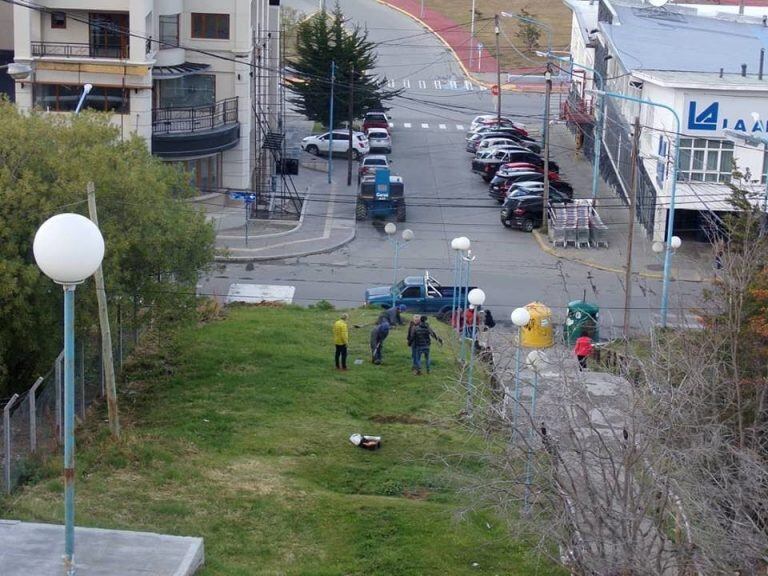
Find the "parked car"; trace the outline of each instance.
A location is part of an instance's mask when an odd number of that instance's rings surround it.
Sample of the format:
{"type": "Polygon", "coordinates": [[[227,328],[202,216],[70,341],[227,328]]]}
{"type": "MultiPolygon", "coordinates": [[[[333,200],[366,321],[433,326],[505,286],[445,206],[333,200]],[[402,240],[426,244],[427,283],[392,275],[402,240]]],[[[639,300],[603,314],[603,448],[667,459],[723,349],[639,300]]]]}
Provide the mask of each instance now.
{"type": "Polygon", "coordinates": [[[471,152],[475,152],[480,142],[488,138],[503,138],[513,140],[539,154],[542,148],[532,139],[510,131],[489,131],[476,133],[466,140],[466,151],[471,152]]]}
{"type": "Polygon", "coordinates": [[[473,137],[481,134],[500,133],[507,133],[522,138],[533,140],[525,131],[510,125],[509,126],[491,125],[483,125],[472,131],[467,132],[465,138],[468,140],[473,137]]]}
{"type": "Polygon", "coordinates": [[[539,166],[543,166],[543,159],[535,153],[525,150],[510,150],[508,151],[497,151],[492,153],[489,157],[485,158],[476,159],[472,161],[472,171],[481,175],[486,182],[490,182],[500,166],[509,162],[518,161],[523,161],[533,163],[539,166]]]}
{"type": "MultiPolygon", "coordinates": [[[[506,171],[499,170],[490,182],[489,189],[489,196],[495,199],[499,202],[503,201],[508,190],[513,186],[519,182],[543,182],[544,176],[541,169],[534,168],[530,169],[522,169],[513,171],[505,170],[506,171]]],[[[554,176],[555,182],[559,176],[555,173],[550,173],[550,177],[554,176]]]]}
{"type": "Polygon", "coordinates": [[[371,128],[367,130],[367,136],[369,143],[369,147],[371,151],[377,151],[385,153],[391,153],[392,147],[391,137],[387,129],[381,128],[371,128]]]}
{"type": "MultiPolygon", "coordinates": [[[[327,132],[323,134],[305,137],[301,142],[301,149],[311,154],[319,155],[322,154],[328,154],[330,149],[332,154],[348,153],[349,147],[349,131],[337,130],[332,133],[333,139],[331,141],[331,133],[327,132]]],[[[363,156],[369,152],[369,147],[368,140],[364,133],[360,132],[353,132],[352,139],[353,157],[357,159],[363,156]]]]}
{"type": "MultiPolygon", "coordinates": [[[[527,190],[533,193],[539,193],[543,194],[544,185],[543,181],[526,180],[524,181],[520,181],[510,185],[507,189],[507,197],[512,191],[522,189],[527,190]]],[[[570,183],[559,180],[549,182],[550,195],[554,190],[572,200],[574,191],[570,183]]]]}
{"type": "Polygon", "coordinates": [[[390,130],[390,119],[384,111],[370,111],[365,114],[363,121],[363,131],[366,132],[371,128],[382,128],[388,131],[390,130]]]}
{"type": "MultiPolygon", "coordinates": [[[[482,126],[498,125],[496,114],[483,114],[475,117],[470,124],[470,132],[482,126]]],[[[514,122],[511,118],[505,116],[501,116],[501,125],[512,126],[522,131],[525,131],[526,125],[514,122]]]]}
{"type": "Polygon", "coordinates": [[[383,286],[368,288],[365,292],[365,304],[389,308],[393,303],[392,293],[395,292],[394,306],[405,305],[408,311],[419,312],[434,312],[441,316],[449,314],[456,295],[461,306],[466,307],[466,296],[474,287],[465,287],[443,286],[427,272],[422,276],[408,276],[393,286],[383,286]]]}
{"type": "Polygon", "coordinates": [[[374,175],[377,170],[382,169],[387,169],[391,166],[386,155],[368,155],[360,159],[358,170],[358,184],[364,176],[370,175],[374,175]]]}
{"type": "Polygon", "coordinates": [[[480,141],[477,146],[476,151],[477,152],[491,148],[506,147],[511,147],[523,149],[529,149],[517,141],[509,138],[485,138],[480,141]]]}
{"type": "Polygon", "coordinates": [[[532,232],[534,228],[540,227],[543,220],[543,200],[542,196],[530,195],[523,195],[510,198],[505,201],[501,209],[500,218],[502,224],[506,227],[516,227],[521,229],[526,232],[532,232]]]}
{"type": "MultiPolygon", "coordinates": [[[[526,196],[531,195],[543,197],[543,183],[534,182],[528,183],[523,182],[515,185],[508,191],[504,200],[509,198],[526,196]]],[[[573,200],[572,192],[568,193],[567,191],[550,186],[549,194],[548,198],[550,203],[571,203],[573,200]]]]}

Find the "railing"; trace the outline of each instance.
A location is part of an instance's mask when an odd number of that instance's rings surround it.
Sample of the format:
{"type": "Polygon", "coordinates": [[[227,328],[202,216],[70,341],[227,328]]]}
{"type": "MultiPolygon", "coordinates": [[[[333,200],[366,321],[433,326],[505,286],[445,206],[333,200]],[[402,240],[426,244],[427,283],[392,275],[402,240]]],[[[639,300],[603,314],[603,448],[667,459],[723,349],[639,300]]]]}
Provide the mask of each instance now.
{"type": "Polygon", "coordinates": [[[32,57],[47,57],[45,56],[72,58],[98,58],[121,59],[128,59],[129,55],[128,46],[114,47],[106,47],[96,46],[86,43],[65,43],[43,42],[32,42],[32,57]]]}
{"type": "Polygon", "coordinates": [[[180,134],[207,131],[223,126],[238,123],[238,97],[233,97],[215,103],[211,105],[187,108],[161,108],[153,110],[153,134],[180,134]]]}

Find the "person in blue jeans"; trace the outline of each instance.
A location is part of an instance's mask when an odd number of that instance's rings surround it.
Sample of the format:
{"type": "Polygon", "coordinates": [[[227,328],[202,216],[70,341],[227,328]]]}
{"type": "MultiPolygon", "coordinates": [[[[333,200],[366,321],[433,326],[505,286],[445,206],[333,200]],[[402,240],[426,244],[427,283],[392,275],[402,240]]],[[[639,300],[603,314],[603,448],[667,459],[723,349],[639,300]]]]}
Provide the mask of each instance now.
{"type": "Polygon", "coordinates": [[[372,360],[373,364],[382,364],[383,344],[389,333],[390,325],[386,317],[387,316],[381,316],[371,332],[370,341],[372,360]]]}
{"type": "Polygon", "coordinates": [[[413,329],[411,342],[413,353],[413,370],[416,375],[421,375],[421,357],[424,356],[426,372],[430,374],[430,345],[433,338],[442,344],[442,340],[438,337],[428,324],[428,320],[427,316],[421,316],[419,324],[413,329]]]}

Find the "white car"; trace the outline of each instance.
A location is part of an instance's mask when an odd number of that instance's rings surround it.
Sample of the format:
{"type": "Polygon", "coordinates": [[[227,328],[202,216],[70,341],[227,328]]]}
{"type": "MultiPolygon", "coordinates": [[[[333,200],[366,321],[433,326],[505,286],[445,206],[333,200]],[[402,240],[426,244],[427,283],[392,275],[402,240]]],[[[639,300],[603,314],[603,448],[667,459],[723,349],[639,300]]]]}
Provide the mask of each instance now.
{"type": "Polygon", "coordinates": [[[370,175],[375,175],[376,171],[380,169],[386,169],[390,168],[390,163],[386,155],[368,155],[361,159],[358,170],[358,182],[360,182],[363,177],[370,175]]]}
{"type": "MultiPolygon", "coordinates": [[[[497,118],[496,114],[477,115],[472,121],[470,125],[470,132],[474,132],[478,127],[496,124],[497,118]]],[[[510,117],[501,116],[501,121],[502,125],[509,125],[522,130],[525,130],[525,125],[515,122],[510,117]]]]}
{"type": "MultiPolygon", "coordinates": [[[[322,154],[328,154],[332,143],[332,154],[346,154],[349,148],[349,132],[345,130],[336,130],[332,132],[333,138],[331,142],[331,133],[329,132],[320,135],[316,135],[305,137],[301,142],[301,149],[311,154],[319,155],[322,154]]],[[[353,132],[352,137],[353,158],[357,159],[367,154],[370,150],[368,140],[365,134],[361,132],[353,132]]]]}
{"type": "Polygon", "coordinates": [[[368,128],[367,134],[369,145],[371,151],[379,151],[385,153],[391,153],[392,145],[391,137],[388,131],[382,128],[368,128]]]}
{"type": "Polygon", "coordinates": [[[492,148],[502,147],[509,147],[526,148],[515,140],[503,138],[487,138],[479,142],[475,153],[492,148]]]}

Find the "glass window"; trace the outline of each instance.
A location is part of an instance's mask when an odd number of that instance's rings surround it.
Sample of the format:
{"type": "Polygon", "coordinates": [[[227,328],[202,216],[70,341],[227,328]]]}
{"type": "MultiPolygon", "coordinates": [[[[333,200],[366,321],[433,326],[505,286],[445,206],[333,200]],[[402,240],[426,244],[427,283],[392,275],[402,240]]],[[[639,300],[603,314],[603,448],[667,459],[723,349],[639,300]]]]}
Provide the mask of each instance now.
{"type": "Polygon", "coordinates": [[[192,38],[220,39],[229,39],[230,35],[229,28],[229,22],[230,18],[229,14],[195,13],[191,13],[192,27],[192,38]]]}
{"type": "Polygon", "coordinates": [[[126,59],[129,55],[129,17],[127,13],[89,13],[90,51],[92,57],[126,59]]]}
{"type": "Polygon", "coordinates": [[[66,13],[62,12],[51,12],[51,29],[66,29],[66,13]]]}
{"type": "Polygon", "coordinates": [[[718,171],[718,158],[719,154],[714,151],[710,150],[707,154],[706,159],[706,171],[718,171]]]}
{"type": "MultiPolygon", "coordinates": [[[[82,94],[82,85],[36,84],[34,88],[34,106],[49,111],[74,111],[82,94]]],[[[83,107],[99,111],[127,114],[130,110],[129,101],[129,90],[124,90],[119,87],[112,87],[94,86],[85,101],[83,107]]]]}
{"type": "Polygon", "coordinates": [[[166,49],[178,46],[179,42],[179,14],[173,15],[163,15],[159,16],[159,31],[160,49],[166,49]]]}
{"type": "Polygon", "coordinates": [[[189,176],[191,185],[201,191],[210,191],[217,190],[220,186],[220,177],[222,166],[222,157],[220,153],[216,155],[192,160],[185,160],[172,163],[187,172],[189,176]]]}
{"type": "Polygon", "coordinates": [[[729,182],[731,177],[733,154],[733,143],[729,141],[685,138],[681,138],[680,143],[678,180],[685,181],[710,182],[729,182]]]}
{"type": "Polygon", "coordinates": [[[195,74],[178,78],[158,81],[159,95],[158,103],[160,108],[188,108],[211,105],[215,104],[215,75],[195,74]]]}

